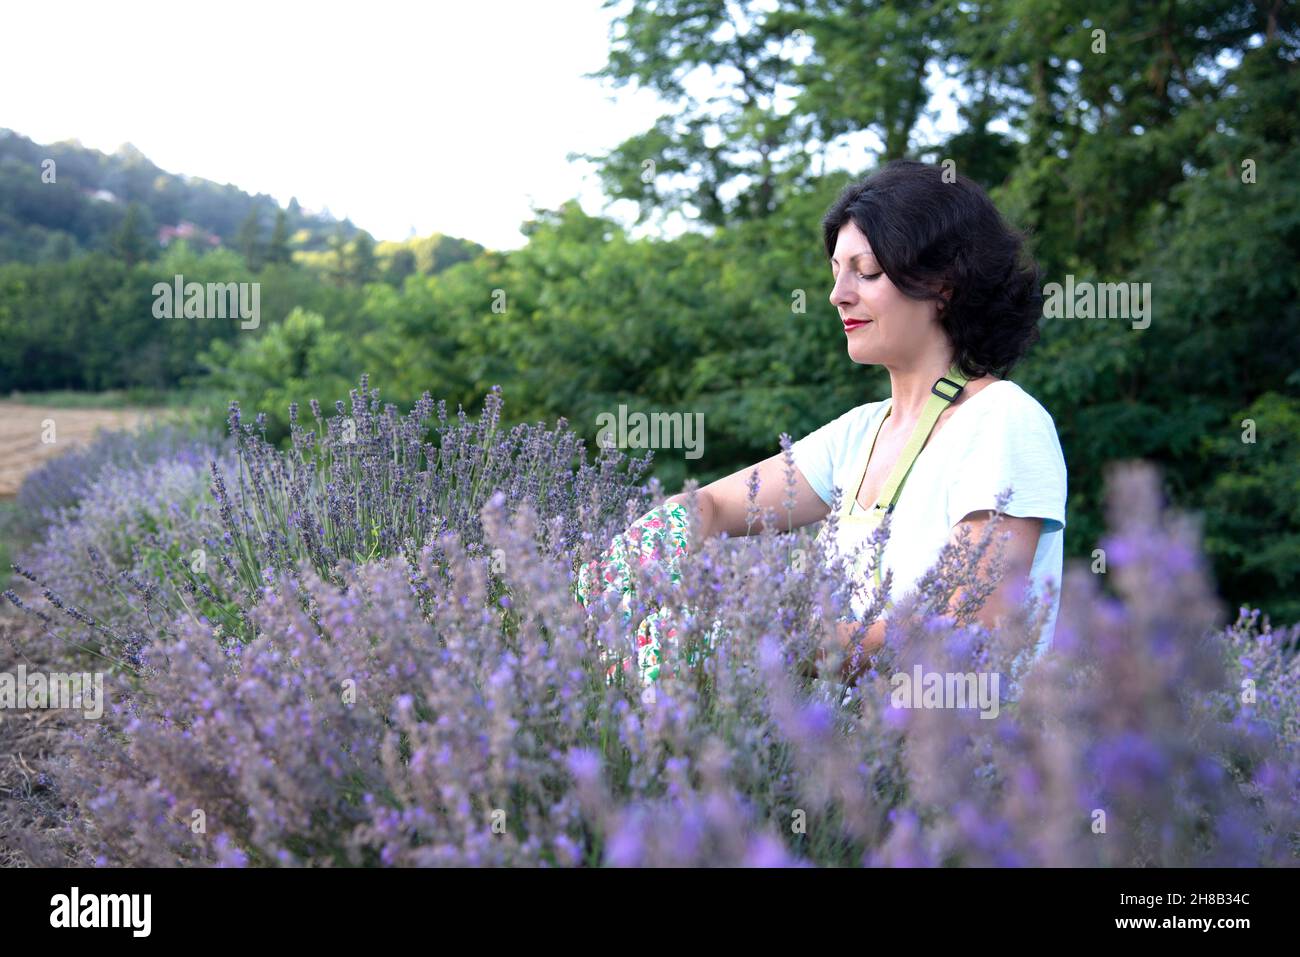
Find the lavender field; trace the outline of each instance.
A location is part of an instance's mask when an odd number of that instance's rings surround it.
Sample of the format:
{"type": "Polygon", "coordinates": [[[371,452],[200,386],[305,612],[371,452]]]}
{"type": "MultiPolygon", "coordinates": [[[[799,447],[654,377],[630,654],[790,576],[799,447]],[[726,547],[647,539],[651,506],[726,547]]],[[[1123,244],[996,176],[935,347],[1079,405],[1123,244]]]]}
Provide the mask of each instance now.
{"type": "Polygon", "coordinates": [[[574,594],[579,570],[665,494],[656,481],[638,485],[649,464],[606,448],[591,456],[564,420],[504,428],[497,390],[475,421],[426,396],[409,412],[385,403],[364,377],[345,404],[291,408],[288,449],[264,441],[260,421],[231,405],[227,438],[165,434],[103,437],[74,464],[52,460],[23,486],[38,522],[7,599],[8,655],[55,671],[103,674],[103,717],[64,716],[22,760],[30,769],[0,802],[0,842],[11,863],[104,866],[646,866],[1292,866],[1300,859],[1300,628],[1273,629],[1251,608],[1225,609],[1206,568],[1197,521],[1166,509],[1155,469],[1133,462],[1108,472],[1109,531],[1096,562],[1068,566],[1053,647],[1033,660],[1034,608],[994,633],[975,623],[973,601],[954,619],[943,610],[990,539],[946,551],[920,593],[891,616],[887,643],[856,682],[840,680],[840,659],[816,653],[850,592],[811,529],[691,542],[675,584],[652,563],[636,569],[632,622],[611,598],[585,605],[574,594]],[[632,654],[636,621],[662,607],[680,642],[649,699],[629,673],[605,671],[609,654],[632,654]],[[995,701],[899,705],[899,675],[994,675],[995,701]]]}

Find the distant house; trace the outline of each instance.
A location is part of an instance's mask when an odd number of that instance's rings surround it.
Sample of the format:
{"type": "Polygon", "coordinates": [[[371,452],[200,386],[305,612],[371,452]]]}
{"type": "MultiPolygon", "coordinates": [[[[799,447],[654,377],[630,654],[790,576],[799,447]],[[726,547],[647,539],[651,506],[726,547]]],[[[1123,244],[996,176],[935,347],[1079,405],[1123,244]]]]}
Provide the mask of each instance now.
{"type": "Polygon", "coordinates": [[[100,189],[92,191],[85,191],[92,199],[105,202],[114,203],[119,203],[120,201],[116,195],[110,191],[105,189],[100,189]]]}
{"type": "Polygon", "coordinates": [[[214,247],[220,245],[220,239],[215,235],[188,221],[182,221],[175,225],[163,225],[158,232],[158,241],[163,247],[167,246],[174,240],[186,240],[194,244],[204,244],[214,247]]]}

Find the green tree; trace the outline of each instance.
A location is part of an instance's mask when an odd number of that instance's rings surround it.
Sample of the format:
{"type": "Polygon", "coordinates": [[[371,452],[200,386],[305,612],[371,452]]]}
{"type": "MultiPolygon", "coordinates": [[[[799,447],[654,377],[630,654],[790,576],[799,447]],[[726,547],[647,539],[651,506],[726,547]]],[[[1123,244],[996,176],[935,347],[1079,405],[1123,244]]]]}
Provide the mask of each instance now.
{"type": "Polygon", "coordinates": [[[329,275],[337,286],[342,287],[348,281],[350,272],[347,260],[347,239],[344,223],[339,223],[330,239],[330,258],[329,275]]]}
{"type": "Polygon", "coordinates": [[[807,56],[800,61],[793,82],[798,94],[793,111],[807,118],[806,132],[812,144],[821,150],[841,136],[867,131],[880,143],[879,156],[884,161],[912,156],[914,133],[932,94],[927,81],[931,67],[949,58],[956,32],[957,5],[929,0],[900,5],[882,0],[812,0],[798,4],[786,4],[768,23],[785,34],[801,29],[808,39],[807,56]]]}
{"type": "Polygon", "coordinates": [[[148,232],[150,224],[147,216],[140,203],[132,202],[128,206],[120,226],[111,238],[110,245],[111,252],[129,266],[133,266],[147,258],[153,248],[148,232]]]}
{"type": "Polygon", "coordinates": [[[208,371],[207,384],[229,398],[239,399],[243,408],[267,412],[268,418],[268,436],[278,440],[288,434],[287,408],[292,401],[304,406],[313,396],[328,404],[331,397],[345,397],[351,382],[352,355],[347,336],[331,327],[323,315],[296,308],[283,321],[272,324],[258,335],[243,335],[236,341],[217,341],[199,358],[208,371]]]}
{"type": "MultiPolygon", "coordinates": [[[[1216,468],[1216,475],[1204,494],[1206,513],[1206,551],[1214,560],[1217,577],[1228,592],[1270,609],[1280,621],[1300,621],[1300,480],[1300,399],[1270,391],[1223,423],[1206,442],[1216,468]]],[[[1300,389],[1300,374],[1296,374],[1292,385],[1300,389]]]]}
{"type": "Polygon", "coordinates": [[[353,241],[348,260],[348,278],[353,282],[360,285],[373,281],[377,273],[377,266],[374,241],[368,232],[361,230],[353,241]]]}
{"type": "Polygon", "coordinates": [[[257,209],[253,208],[240,226],[236,241],[236,247],[243,256],[251,269],[256,270],[260,268],[262,261],[262,245],[260,235],[261,231],[260,220],[257,209]]]}
{"type": "Polygon", "coordinates": [[[786,26],[758,2],[701,2],[697,0],[665,0],[651,4],[635,4],[614,22],[618,31],[606,66],[590,76],[609,80],[618,88],[634,83],[653,91],[673,105],[647,132],[633,136],[604,155],[573,154],[598,164],[603,187],[611,198],[637,201],[642,222],[656,212],[690,209],[699,221],[721,227],[738,219],[769,216],[779,201],[779,192],[800,178],[808,165],[802,149],[807,123],[795,113],[779,107],[779,95],[794,81],[796,70],[785,54],[786,26]],[[727,91],[702,103],[684,85],[684,75],[705,67],[727,91]]]}
{"type": "Polygon", "coordinates": [[[415,274],[417,266],[414,252],[410,248],[403,247],[396,250],[392,255],[385,273],[386,280],[395,286],[400,287],[408,276],[415,274]]]}
{"type": "Polygon", "coordinates": [[[276,218],[270,240],[267,253],[267,262],[278,264],[286,264],[290,262],[292,257],[289,242],[289,233],[288,218],[285,210],[277,210],[276,218]]]}

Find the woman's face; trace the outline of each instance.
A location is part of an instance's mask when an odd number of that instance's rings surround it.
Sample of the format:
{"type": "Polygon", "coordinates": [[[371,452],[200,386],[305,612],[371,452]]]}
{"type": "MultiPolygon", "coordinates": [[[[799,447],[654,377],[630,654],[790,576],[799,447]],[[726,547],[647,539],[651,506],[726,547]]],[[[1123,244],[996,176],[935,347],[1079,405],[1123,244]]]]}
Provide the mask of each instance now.
{"type": "Polygon", "coordinates": [[[889,280],[874,257],[865,234],[850,220],[839,231],[831,264],[833,285],[829,299],[837,309],[844,326],[850,358],[856,363],[906,367],[927,353],[937,339],[943,340],[944,334],[937,320],[937,307],[933,301],[916,301],[906,296],[889,280]],[[868,320],[863,324],[856,324],[853,320],[868,320]]]}

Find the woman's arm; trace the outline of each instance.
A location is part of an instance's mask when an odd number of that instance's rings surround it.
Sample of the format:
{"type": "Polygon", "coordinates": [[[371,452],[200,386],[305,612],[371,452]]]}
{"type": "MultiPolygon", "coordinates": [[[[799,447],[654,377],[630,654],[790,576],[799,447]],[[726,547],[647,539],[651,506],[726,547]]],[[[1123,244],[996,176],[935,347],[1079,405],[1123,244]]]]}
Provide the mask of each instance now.
{"type": "MultiPolygon", "coordinates": [[[[1018,607],[1028,583],[1042,525],[1042,518],[1002,515],[999,534],[1006,538],[1001,554],[1005,563],[1001,579],[996,588],[976,613],[976,619],[990,629],[997,626],[1001,618],[1018,607]]],[[[994,513],[989,510],[969,513],[958,525],[953,535],[964,526],[970,527],[970,541],[977,541],[994,513]]],[[[984,580],[991,573],[997,550],[996,546],[987,549],[978,567],[979,577],[984,580]]],[[[962,591],[959,587],[950,602],[949,609],[955,609],[961,603],[962,591]]]]}
{"type": "MultiPolygon", "coordinates": [[[[748,469],[743,469],[697,490],[700,534],[703,539],[725,532],[734,537],[760,533],[762,529],[761,513],[750,528],[746,526],[751,472],[758,471],[759,488],[755,500],[760,511],[765,507],[776,509],[779,516],[786,512],[786,458],[783,451],[748,469]]],[[[641,554],[642,563],[654,556],[670,525],[680,532],[681,514],[671,506],[682,505],[681,513],[689,509],[689,496],[684,492],[666,498],[664,503],[642,516],[615,539],[602,555],[578,569],[575,597],[585,605],[592,594],[615,587],[627,591],[626,550],[641,554]],[[643,544],[643,534],[648,531],[652,537],[643,544]]],[[[795,464],[794,471],[793,508],[780,524],[793,530],[823,519],[830,511],[795,464]]],[[[679,538],[663,557],[670,561],[686,547],[679,538]]]]}
{"type": "MultiPolygon", "coordinates": [[[[1023,590],[1027,586],[1042,523],[1040,518],[1026,518],[1004,515],[1001,521],[1002,535],[1007,536],[1001,554],[1005,563],[1001,580],[976,614],[976,619],[990,629],[996,627],[1003,616],[1017,607],[1023,590]]],[[[866,668],[866,658],[884,646],[885,622],[882,618],[870,624],[858,644],[862,651],[857,669],[852,668],[852,660],[846,657],[842,673],[844,680],[851,682],[866,668]]],[[[954,529],[950,541],[956,543],[963,527],[969,528],[970,541],[978,541],[985,525],[992,517],[992,510],[969,513],[954,529]]],[[[859,622],[837,622],[836,639],[841,648],[849,648],[861,626],[859,622]]],[[[978,568],[978,577],[985,578],[991,573],[997,550],[994,546],[986,550],[978,568]]],[[[949,609],[955,611],[961,603],[962,589],[958,588],[950,600],[949,609]]]]}
{"type": "MultiPolygon", "coordinates": [[[[737,471],[697,490],[702,537],[712,537],[725,531],[732,538],[762,532],[761,516],[752,526],[747,526],[750,475],[758,469],[759,488],[754,502],[759,509],[770,508],[776,511],[780,529],[786,531],[803,527],[825,518],[829,513],[829,508],[807,481],[798,467],[794,465],[794,507],[787,517],[784,503],[786,496],[786,465],[783,451],[748,468],[737,471]]],[[[683,492],[667,498],[666,504],[680,502],[686,504],[688,496],[683,492]]]]}

